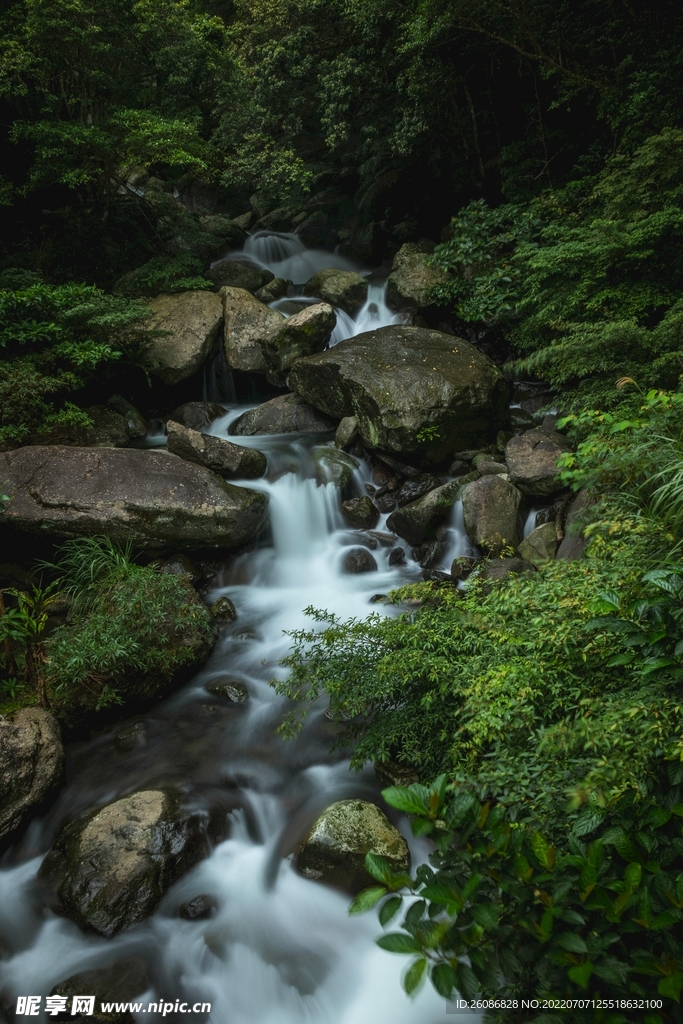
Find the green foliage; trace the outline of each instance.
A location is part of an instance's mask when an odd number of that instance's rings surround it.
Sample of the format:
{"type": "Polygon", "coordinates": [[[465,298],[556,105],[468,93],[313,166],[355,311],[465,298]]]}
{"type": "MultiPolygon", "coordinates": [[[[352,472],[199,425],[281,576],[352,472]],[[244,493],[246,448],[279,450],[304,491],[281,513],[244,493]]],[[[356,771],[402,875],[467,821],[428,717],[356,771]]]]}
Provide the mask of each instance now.
{"type": "Polygon", "coordinates": [[[184,252],[172,257],[156,256],[136,269],[127,273],[114,285],[115,293],[131,298],[147,295],[152,296],[162,293],[173,293],[191,289],[210,289],[214,287],[213,283],[201,275],[206,266],[201,258],[190,252],[184,252]]]}
{"type": "Polygon", "coordinates": [[[132,561],[130,548],[122,549],[105,537],[67,541],[53,569],[59,573],[58,586],[73,598],[67,624],[56,629],[46,641],[46,674],[48,695],[58,714],[68,721],[78,721],[83,714],[132,699],[145,700],[169,687],[182,671],[188,670],[207,652],[215,631],[210,615],[184,578],[159,572],[155,566],[141,566],[132,561]]]}
{"type": "MultiPolygon", "coordinates": [[[[0,366],[0,447],[20,443],[27,435],[54,420],[56,403],[69,393],[82,387],[97,374],[101,379],[120,359],[136,363],[148,334],[144,326],[152,312],[142,305],[122,297],[111,296],[94,287],[79,285],[52,286],[40,284],[26,289],[0,291],[0,347],[3,357],[0,366]]],[[[61,410],[62,417],[83,415],[72,406],[61,410]]]]}
{"type": "MultiPolygon", "coordinates": [[[[428,864],[421,865],[408,885],[378,857],[366,857],[366,868],[380,884],[358,895],[349,910],[359,914],[380,902],[379,917],[384,928],[406,904],[405,887],[411,891],[399,929],[377,940],[382,949],[415,957],[404,977],[404,988],[411,995],[429,972],[433,986],[446,998],[458,992],[467,999],[662,999],[663,1009],[644,1018],[642,1009],[623,1008],[603,1019],[623,1024],[660,1023],[677,1021],[683,978],[683,808],[680,783],[683,777],[680,767],[670,773],[674,778],[656,798],[638,804],[624,800],[600,837],[587,844],[573,836],[563,849],[550,844],[541,832],[511,822],[504,807],[483,799],[474,787],[449,785],[445,775],[429,786],[393,787],[382,792],[388,804],[411,815],[414,835],[430,837],[435,847],[428,864]]],[[[573,1024],[600,1019],[591,1010],[564,1011],[561,1018],[573,1024]]],[[[510,1015],[489,1011],[487,1020],[505,1020],[510,1015]]],[[[548,1019],[524,1013],[521,1019],[548,1019]]]]}

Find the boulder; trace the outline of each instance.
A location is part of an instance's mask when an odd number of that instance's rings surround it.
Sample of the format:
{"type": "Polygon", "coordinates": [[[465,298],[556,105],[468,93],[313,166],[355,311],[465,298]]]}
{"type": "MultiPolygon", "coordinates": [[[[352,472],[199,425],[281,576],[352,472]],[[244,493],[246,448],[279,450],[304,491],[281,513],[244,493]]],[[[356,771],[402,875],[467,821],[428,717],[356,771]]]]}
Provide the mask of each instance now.
{"type": "Polygon", "coordinates": [[[151,979],[149,970],[145,961],[138,957],[127,957],[116,961],[108,967],[84,971],[72,976],[56,985],[51,991],[51,995],[67,996],[67,1012],[72,1013],[72,996],[86,993],[95,996],[95,1005],[92,1015],[73,1015],[76,1019],[75,1024],[84,1024],[88,1017],[92,1016],[95,1020],[106,1021],[110,1024],[134,1024],[134,1018],[129,1009],[122,1006],[136,999],[151,987],[151,979]],[[102,1003],[118,1003],[119,1006],[108,1011],[102,1011],[102,1003]]]}
{"type": "Polygon", "coordinates": [[[281,326],[286,320],[283,314],[266,306],[247,290],[235,287],[223,287],[219,293],[223,301],[224,317],[224,338],[225,352],[228,363],[232,368],[240,371],[266,373],[267,366],[261,346],[261,341],[273,330],[281,326]]]}
{"type": "Polygon", "coordinates": [[[342,449],[349,447],[357,439],[358,433],[358,425],[355,417],[345,417],[340,421],[335,434],[335,445],[342,449]]]}
{"type": "Polygon", "coordinates": [[[410,853],[405,839],[374,804],[361,800],[350,799],[337,802],[329,806],[316,821],[298,850],[297,869],[307,877],[327,883],[354,894],[376,882],[365,869],[365,855],[371,853],[386,858],[394,872],[408,872],[410,867],[410,853]]]}
{"type": "MultiPolygon", "coordinates": [[[[508,558],[494,558],[480,564],[479,573],[480,578],[488,582],[495,582],[513,576],[527,575],[536,571],[532,564],[519,557],[512,557],[508,558]]],[[[486,593],[491,589],[487,586],[486,593]]]]}
{"type": "Polygon", "coordinates": [[[286,296],[289,288],[290,282],[282,278],[275,278],[271,281],[257,290],[255,294],[259,301],[267,305],[286,296]]]}
{"type": "Polygon", "coordinates": [[[326,303],[317,303],[305,307],[299,312],[273,328],[262,338],[261,347],[269,371],[284,382],[283,374],[290,369],[295,360],[322,351],[336,325],[336,315],[332,306],[326,303]]]}
{"type": "Polygon", "coordinates": [[[106,406],[92,406],[82,411],[88,416],[90,423],[85,423],[77,419],[73,422],[54,423],[42,429],[32,436],[30,440],[32,444],[45,445],[65,445],[81,447],[124,447],[128,445],[131,435],[125,417],[115,410],[106,406]]]}
{"type": "Polygon", "coordinates": [[[390,515],[387,521],[387,527],[414,546],[421,544],[425,539],[435,539],[437,529],[448,520],[460,486],[457,481],[452,481],[432,490],[422,497],[399,508],[390,515]]]}
{"type": "Polygon", "coordinates": [[[572,501],[565,523],[565,535],[558,548],[556,558],[567,560],[575,560],[582,557],[589,541],[583,536],[582,523],[590,507],[595,501],[595,497],[583,488],[576,495],[572,501]]]}
{"type": "Polygon", "coordinates": [[[420,474],[419,476],[406,480],[399,489],[396,496],[398,505],[402,506],[417,500],[441,485],[442,481],[438,478],[430,474],[420,474]]]}
{"type": "Polygon", "coordinates": [[[171,791],[149,790],[132,794],[116,801],[62,829],[41,866],[38,877],[46,888],[53,908],[75,921],[81,928],[109,938],[149,917],[156,909],[166,892],[175,881],[208,853],[204,815],[183,810],[179,794],[171,791]]]}
{"type": "Polygon", "coordinates": [[[489,554],[497,554],[506,546],[516,548],[520,541],[519,521],[520,492],[507,480],[498,475],[488,475],[468,484],[462,491],[463,512],[465,529],[471,543],[476,545],[489,554]]]}
{"type": "Polygon", "coordinates": [[[187,428],[169,419],[167,426],[167,450],[185,460],[206,467],[227,478],[253,479],[263,476],[267,468],[267,460],[265,455],[256,449],[234,444],[226,439],[209,435],[187,428]]]}
{"type": "Polygon", "coordinates": [[[363,547],[351,548],[344,556],[342,562],[342,568],[345,573],[350,574],[358,574],[377,571],[377,563],[374,557],[368,549],[363,547]]]}
{"type": "Polygon", "coordinates": [[[158,571],[164,575],[180,576],[187,580],[193,587],[200,583],[204,574],[184,553],[175,553],[174,555],[160,563],[158,571]]]}
{"type": "Polygon", "coordinates": [[[154,314],[149,326],[153,329],[168,332],[149,341],[144,358],[146,367],[165,384],[172,385],[191,376],[200,369],[211,353],[223,319],[223,310],[220,298],[211,292],[197,290],[171,295],[161,295],[147,301],[154,314]]]}
{"type": "Polygon", "coordinates": [[[557,535],[554,523],[545,523],[532,530],[519,546],[519,555],[528,562],[536,566],[554,558],[558,547],[557,535]]]}
{"type": "Polygon", "coordinates": [[[506,464],[497,462],[490,460],[483,460],[478,462],[476,468],[481,476],[490,475],[497,475],[508,474],[508,468],[506,464]]]}
{"type": "Polygon", "coordinates": [[[246,685],[240,681],[229,679],[223,682],[212,683],[206,686],[206,690],[214,696],[228,700],[233,703],[242,703],[248,699],[248,691],[246,685]]]}
{"type": "Polygon", "coordinates": [[[8,716],[0,716],[0,837],[4,836],[22,824],[28,812],[42,801],[59,780],[63,769],[64,755],[59,727],[53,715],[45,709],[32,707],[22,709],[8,716]]]}
{"type": "Polygon", "coordinates": [[[357,529],[373,529],[377,524],[379,517],[379,512],[368,496],[362,496],[353,498],[343,502],[341,507],[343,516],[348,525],[357,529]]]}
{"type": "Polygon", "coordinates": [[[217,263],[206,273],[206,277],[214,283],[219,288],[227,287],[243,289],[253,293],[266,286],[275,279],[272,272],[249,261],[228,259],[223,259],[217,263]]]}
{"type": "Polygon", "coordinates": [[[288,385],[314,407],[331,416],[339,417],[356,416],[361,439],[368,447],[409,454],[431,462],[441,461],[451,452],[467,448],[493,437],[508,416],[507,385],[501,372],[490,360],[467,341],[432,330],[402,325],[391,325],[350,338],[321,353],[298,360],[289,372],[288,385]]]}
{"type": "Polygon", "coordinates": [[[107,405],[124,417],[126,428],[131,438],[137,438],[144,437],[149,431],[150,425],[146,418],[141,414],[137,408],[120,395],[116,394],[108,398],[107,405]]]}
{"type": "Polygon", "coordinates": [[[198,431],[202,431],[218,419],[225,415],[225,409],[217,402],[192,401],[177,407],[170,415],[169,419],[185,427],[198,431]]]}
{"type": "Polygon", "coordinates": [[[228,431],[232,436],[251,436],[267,434],[296,433],[322,433],[334,430],[334,423],[313,408],[298,395],[292,393],[279,396],[243,414],[230,424],[228,431]]]}
{"type": "Polygon", "coordinates": [[[211,917],[217,909],[218,905],[214,897],[206,894],[201,894],[180,906],[178,911],[179,916],[187,920],[203,920],[211,917]]]}
{"type": "Polygon", "coordinates": [[[220,621],[233,621],[237,618],[237,614],[235,606],[231,599],[225,595],[220,597],[211,605],[210,610],[213,617],[220,621]]]}
{"type": "Polygon", "coordinates": [[[563,485],[558,479],[557,461],[562,454],[573,449],[567,438],[556,432],[535,428],[511,439],[505,447],[505,458],[508,466],[511,481],[526,495],[537,497],[545,497],[563,489],[563,485]]]}
{"type": "Polygon", "coordinates": [[[366,301],[368,288],[367,281],[360,275],[354,272],[329,268],[318,272],[306,282],[304,289],[304,295],[319,298],[335,307],[339,307],[353,316],[366,301]]]}
{"type": "Polygon", "coordinates": [[[229,483],[209,470],[160,450],[99,449],[35,446],[0,454],[0,493],[10,495],[0,523],[38,534],[65,537],[105,534],[115,540],[130,541],[149,547],[204,547],[237,548],[249,542],[262,526],[267,514],[267,496],[229,483]]]}
{"type": "Polygon", "coordinates": [[[434,288],[448,284],[452,279],[448,273],[436,267],[431,266],[429,262],[431,248],[419,243],[408,242],[402,246],[395,255],[387,285],[387,305],[398,312],[414,313],[435,303],[432,293],[434,288]]]}

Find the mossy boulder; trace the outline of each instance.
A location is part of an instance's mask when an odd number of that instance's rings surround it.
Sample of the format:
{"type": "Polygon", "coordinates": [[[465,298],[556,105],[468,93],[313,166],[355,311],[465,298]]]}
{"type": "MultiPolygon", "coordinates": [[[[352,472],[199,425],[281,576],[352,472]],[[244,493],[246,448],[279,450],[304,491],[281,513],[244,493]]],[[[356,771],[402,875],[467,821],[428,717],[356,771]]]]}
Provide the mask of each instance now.
{"type": "Polygon", "coordinates": [[[429,260],[433,245],[409,242],[403,245],[395,255],[392,266],[392,270],[387,283],[387,303],[390,308],[400,312],[415,313],[434,304],[433,289],[446,284],[450,281],[449,273],[431,265],[429,260]]]}
{"type": "Polygon", "coordinates": [[[366,280],[360,275],[352,271],[345,271],[333,268],[328,268],[318,272],[306,282],[304,289],[304,295],[319,298],[335,307],[339,307],[353,316],[365,302],[367,297],[368,285],[366,280]]]}
{"type": "Polygon", "coordinates": [[[365,869],[365,856],[370,853],[386,857],[394,872],[407,872],[410,867],[410,854],[406,841],[378,807],[364,800],[348,799],[331,804],[318,818],[300,847],[297,858],[297,868],[306,877],[328,883],[354,894],[366,887],[376,883],[365,869]]]}
{"type": "Polygon", "coordinates": [[[269,372],[269,379],[276,384],[284,384],[284,375],[297,359],[322,351],[336,325],[336,315],[332,306],[327,303],[317,303],[306,307],[269,331],[260,343],[269,372]]]}
{"type": "Polygon", "coordinates": [[[343,491],[348,489],[354,473],[358,466],[358,462],[351,456],[337,448],[330,446],[325,446],[312,449],[311,454],[316,470],[316,479],[319,484],[333,483],[343,491]]]}
{"type": "Polygon", "coordinates": [[[71,919],[83,929],[109,938],[149,917],[156,909],[170,886],[209,852],[204,815],[184,809],[179,794],[172,791],[148,790],[122,798],[63,828],[41,866],[38,879],[44,885],[53,908],[71,919]]]}
{"type": "Polygon", "coordinates": [[[149,325],[154,331],[164,332],[150,340],[145,356],[145,367],[165,384],[173,385],[191,376],[199,370],[212,352],[223,318],[222,304],[219,297],[208,291],[192,290],[173,295],[160,295],[147,302],[154,313],[149,325]]]}
{"type": "Polygon", "coordinates": [[[246,372],[265,373],[268,369],[262,348],[262,342],[272,331],[282,326],[286,319],[282,313],[263,304],[249,291],[240,287],[227,286],[220,289],[224,313],[224,343],[227,362],[234,369],[246,372]]]}
{"type": "Polygon", "coordinates": [[[479,547],[487,554],[498,555],[507,547],[516,549],[521,539],[519,525],[519,511],[521,496],[520,491],[501,475],[486,475],[464,487],[462,491],[463,512],[465,529],[471,543],[479,547]]]}
{"type": "Polygon", "coordinates": [[[187,461],[202,465],[228,479],[255,479],[263,476],[267,468],[267,457],[257,449],[235,444],[224,438],[212,436],[183,426],[169,419],[167,426],[167,450],[187,461]]]}
{"type": "Polygon", "coordinates": [[[571,451],[573,447],[566,437],[555,431],[547,431],[540,428],[535,428],[512,438],[505,447],[505,457],[509,470],[511,481],[526,495],[537,497],[546,497],[556,493],[565,487],[559,478],[557,463],[562,454],[571,451]]]}
{"type": "Polygon", "coordinates": [[[430,491],[422,497],[403,506],[392,513],[387,520],[387,527],[412,545],[418,545],[426,540],[435,538],[437,529],[447,522],[459,491],[459,481],[452,481],[430,491]]]}
{"type": "Polygon", "coordinates": [[[326,433],[334,430],[334,422],[320,413],[306,402],[298,395],[290,393],[278,396],[243,414],[231,423],[228,432],[234,436],[250,436],[287,433],[326,433]]]}
{"type": "Polygon", "coordinates": [[[53,714],[43,708],[29,707],[7,716],[0,716],[0,837],[7,835],[24,822],[28,813],[43,800],[59,780],[63,769],[64,755],[59,726],[53,714]]]}
{"type": "Polygon", "coordinates": [[[355,416],[361,438],[367,447],[408,455],[419,461],[439,462],[455,451],[471,448],[492,440],[508,419],[508,387],[500,370],[482,353],[465,340],[424,328],[394,325],[357,335],[323,352],[296,361],[289,374],[287,385],[313,406],[332,417],[355,416]]]}

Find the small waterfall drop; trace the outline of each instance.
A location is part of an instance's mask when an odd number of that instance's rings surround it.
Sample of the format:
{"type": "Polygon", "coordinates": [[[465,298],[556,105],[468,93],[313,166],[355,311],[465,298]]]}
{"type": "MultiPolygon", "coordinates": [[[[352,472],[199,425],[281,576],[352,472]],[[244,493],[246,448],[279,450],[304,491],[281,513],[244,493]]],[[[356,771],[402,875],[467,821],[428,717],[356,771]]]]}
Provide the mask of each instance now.
{"type": "Polygon", "coordinates": [[[319,271],[330,267],[345,270],[357,270],[357,265],[353,261],[336,253],[331,253],[324,250],[307,249],[298,235],[293,234],[258,231],[247,238],[241,251],[228,253],[230,259],[248,259],[260,266],[269,270],[277,277],[292,281],[296,285],[302,285],[319,271]]]}

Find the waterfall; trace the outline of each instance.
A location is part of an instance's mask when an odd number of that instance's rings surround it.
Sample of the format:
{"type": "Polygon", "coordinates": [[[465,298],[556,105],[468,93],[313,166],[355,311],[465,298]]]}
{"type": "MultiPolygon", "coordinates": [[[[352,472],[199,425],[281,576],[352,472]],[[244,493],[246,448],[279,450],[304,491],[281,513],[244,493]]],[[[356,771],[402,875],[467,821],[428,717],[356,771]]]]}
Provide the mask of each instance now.
{"type": "Polygon", "coordinates": [[[307,249],[297,234],[258,231],[247,238],[242,249],[228,253],[226,258],[237,259],[246,259],[270,271],[277,277],[292,281],[296,285],[302,285],[318,271],[332,267],[343,270],[357,270],[357,265],[353,261],[336,253],[331,253],[324,250],[307,249]]]}

